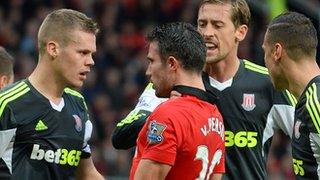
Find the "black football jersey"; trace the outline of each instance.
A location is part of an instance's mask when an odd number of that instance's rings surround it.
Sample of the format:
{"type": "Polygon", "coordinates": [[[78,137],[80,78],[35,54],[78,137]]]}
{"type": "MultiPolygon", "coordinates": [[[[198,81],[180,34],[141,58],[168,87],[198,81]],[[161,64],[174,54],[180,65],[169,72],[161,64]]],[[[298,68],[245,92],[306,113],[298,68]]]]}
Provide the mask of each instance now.
{"type": "Polygon", "coordinates": [[[79,164],[81,158],[85,158],[90,156],[90,148],[87,142],[91,135],[92,127],[82,95],[76,91],[68,88],[65,89],[60,104],[58,105],[52,103],[35,89],[28,80],[22,80],[7,88],[0,92],[0,179],[10,179],[14,180],[27,179],[42,179],[51,180],[73,179],[75,170],[79,164]]]}
{"type": "Polygon", "coordinates": [[[317,76],[310,81],[301,96],[296,106],[294,124],[294,128],[292,138],[292,151],[294,171],[297,179],[320,179],[320,105],[319,101],[320,93],[320,76],[317,76]]]}
{"type": "Polygon", "coordinates": [[[255,64],[246,60],[241,60],[239,68],[235,76],[228,82],[220,83],[207,75],[203,76],[207,91],[212,91],[218,94],[219,99],[217,105],[224,119],[225,127],[226,164],[226,173],[222,179],[239,179],[239,177],[246,179],[266,179],[267,175],[266,166],[267,157],[271,143],[272,137],[274,133],[274,129],[282,129],[287,135],[291,136],[292,132],[295,100],[291,94],[287,91],[283,92],[278,92],[274,89],[266,68],[255,64]]]}

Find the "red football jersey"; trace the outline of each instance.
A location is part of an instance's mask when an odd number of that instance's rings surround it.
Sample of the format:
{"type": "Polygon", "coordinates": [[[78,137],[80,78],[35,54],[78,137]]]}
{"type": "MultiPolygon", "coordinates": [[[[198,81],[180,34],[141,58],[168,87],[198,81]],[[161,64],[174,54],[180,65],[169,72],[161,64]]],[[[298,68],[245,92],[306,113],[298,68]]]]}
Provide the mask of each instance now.
{"type": "Polygon", "coordinates": [[[222,117],[216,106],[201,100],[194,96],[184,95],[181,97],[171,99],[159,105],[149,117],[139,134],[137,141],[137,147],[130,174],[130,179],[133,179],[138,165],[141,159],[149,159],[161,163],[173,166],[165,179],[209,179],[213,173],[225,173],[225,162],[224,158],[225,154],[224,141],[224,127],[222,117]]]}

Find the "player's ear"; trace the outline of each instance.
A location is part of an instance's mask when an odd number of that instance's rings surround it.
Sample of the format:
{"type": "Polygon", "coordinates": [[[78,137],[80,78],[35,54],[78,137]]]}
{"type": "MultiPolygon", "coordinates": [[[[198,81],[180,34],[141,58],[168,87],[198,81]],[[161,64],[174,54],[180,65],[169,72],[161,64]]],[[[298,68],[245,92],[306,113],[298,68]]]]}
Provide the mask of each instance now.
{"type": "Polygon", "coordinates": [[[240,25],[237,29],[236,27],[235,38],[236,36],[236,41],[240,42],[241,41],[245,38],[246,35],[248,30],[248,26],[246,25],[240,25]]]}
{"type": "Polygon", "coordinates": [[[275,60],[275,61],[279,61],[281,58],[283,54],[283,47],[280,43],[276,43],[274,46],[274,50],[273,50],[272,54],[275,60]]]}
{"type": "Polygon", "coordinates": [[[0,75],[0,89],[1,89],[6,86],[9,82],[9,77],[5,75],[0,75]]]}
{"type": "Polygon", "coordinates": [[[176,70],[178,69],[179,65],[179,61],[173,56],[169,56],[167,60],[167,63],[170,69],[175,71],[176,70]]]}
{"type": "Polygon", "coordinates": [[[59,52],[59,44],[57,42],[53,41],[49,41],[46,45],[46,49],[48,54],[54,59],[58,56],[59,52]]]}

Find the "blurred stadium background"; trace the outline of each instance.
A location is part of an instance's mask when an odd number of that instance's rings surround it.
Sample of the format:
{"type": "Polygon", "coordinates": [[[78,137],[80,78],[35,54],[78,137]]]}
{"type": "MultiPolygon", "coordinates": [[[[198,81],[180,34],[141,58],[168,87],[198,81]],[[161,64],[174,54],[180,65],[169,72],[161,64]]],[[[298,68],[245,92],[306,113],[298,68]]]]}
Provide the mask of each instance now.
{"type": "MultiPolygon", "coordinates": [[[[37,59],[37,32],[41,22],[51,10],[61,8],[69,8],[81,11],[98,21],[101,31],[97,38],[97,52],[94,58],[96,64],[86,81],[84,86],[81,90],[87,101],[94,126],[94,133],[91,141],[94,161],[98,170],[109,179],[127,179],[134,150],[120,151],[114,149],[111,144],[111,133],[117,122],[128,114],[132,110],[148,81],[145,76],[146,62],[146,47],[144,35],[153,25],[166,22],[179,21],[184,21],[196,24],[197,11],[200,0],[67,0],[0,0],[0,45],[6,48],[15,58],[15,81],[19,80],[28,76],[36,65],[37,59]]],[[[270,19],[283,11],[290,10],[301,12],[311,18],[318,31],[318,40],[320,25],[320,0],[247,0],[251,8],[252,20],[246,40],[240,45],[239,56],[263,65],[263,53],[261,46],[266,26],[270,19]]],[[[289,143],[287,137],[279,133],[274,140],[268,163],[269,179],[293,179],[289,143]]],[[[318,61],[320,52],[318,47],[318,61]]]]}

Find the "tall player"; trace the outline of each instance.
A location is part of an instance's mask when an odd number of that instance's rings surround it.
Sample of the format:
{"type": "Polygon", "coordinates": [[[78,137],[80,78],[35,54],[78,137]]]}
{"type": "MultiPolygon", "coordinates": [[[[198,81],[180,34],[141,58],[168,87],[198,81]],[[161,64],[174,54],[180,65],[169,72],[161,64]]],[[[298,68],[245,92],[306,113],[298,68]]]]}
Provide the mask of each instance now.
{"type": "Polygon", "coordinates": [[[217,97],[212,94],[205,92],[204,84],[202,80],[201,73],[205,63],[206,49],[205,44],[201,36],[192,25],[185,23],[171,23],[157,27],[148,34],[149,49],[147,58],[150,62],[146,72],[154,86],[155,94],[159,97],[169,97],[172,90],[181,93],[181,97],[170,99],[157,107],[149,117],[142,129],[137,140],[137,147],[130,175],[130,179],[208,179],[221,179],[222,173],[224,173],[224,127],[221,115],[214,103],[217,97]]]}
{"type": "Polygon", "coordinates": [[[280,15],[271,21],[267,29],[264,40],[263,47],[265,51],[265,63],[271,75],[275,88],[280,90],[289,89],[299,101],[297,103],[295,112],[294,129],[292,139],[292,149],[294,172],[297,179],[320,179],[320,115],[320,105],[319,101],[320,93],[320,70],[316,61],[317,37],[317,33],[311,21],[303,15],[295,12],[289,12],[280,15]]]}
{"type": "MultiPolygon", "coordinates": [[[[286,94],[278,93],[274,89],[266,68],[255,64],[247,60],[238,59],[237,53],[239,44],[245,37],[247,32],[250,19],[250,10],[245,0],[203,0],[198,11],[198,30],[204,38],[207,46],[207,54],[205,72],[203,78],[206,90],[218,94],[219,98],[217,105],[224,119],[225,127],[226,165],[226,173],[223,179],[237,179],[240,177],[244,179],[266,179],[267,174],[266,169],[266,162],[269,149],[274,132],[274,128],[283,130],[287,135],[291,136],[293,124],[294,107],[287,103],[294,104],[294,98],[290,93],[286,94]]],[[[143,118],[149,114],[145,111],[155,106],[154,95],[152,96],[151,88],[145,90],[140,98],[136,109],[125,119],[118,123],[113,138],[113,143],[116,148],[127,148],[135,145],[133,139],[134,133],[139,131],[143,122],[143,118]]]]}
{"type": "Polygon", "coordinates": [[[40,27],[38,34],[39,60],[37,66],[28,79],[22,80],[5,88],[0,94],[0,158],[4,161],[0,161],[0,179],[18,180],[23,179],[46,179],[61,180],[72,179],[76,176],[80,179],[103,179],[93,165],[88,141],[91,135],[92,127],[84,100],[81,94],[71,89],[81,87],[90,69],[94,64],[92,55],[96,50],[96,35],[98,31],[97,24],[81,12],[67,9],[60,9],[52,12],[45,18],[40,27]]]}

